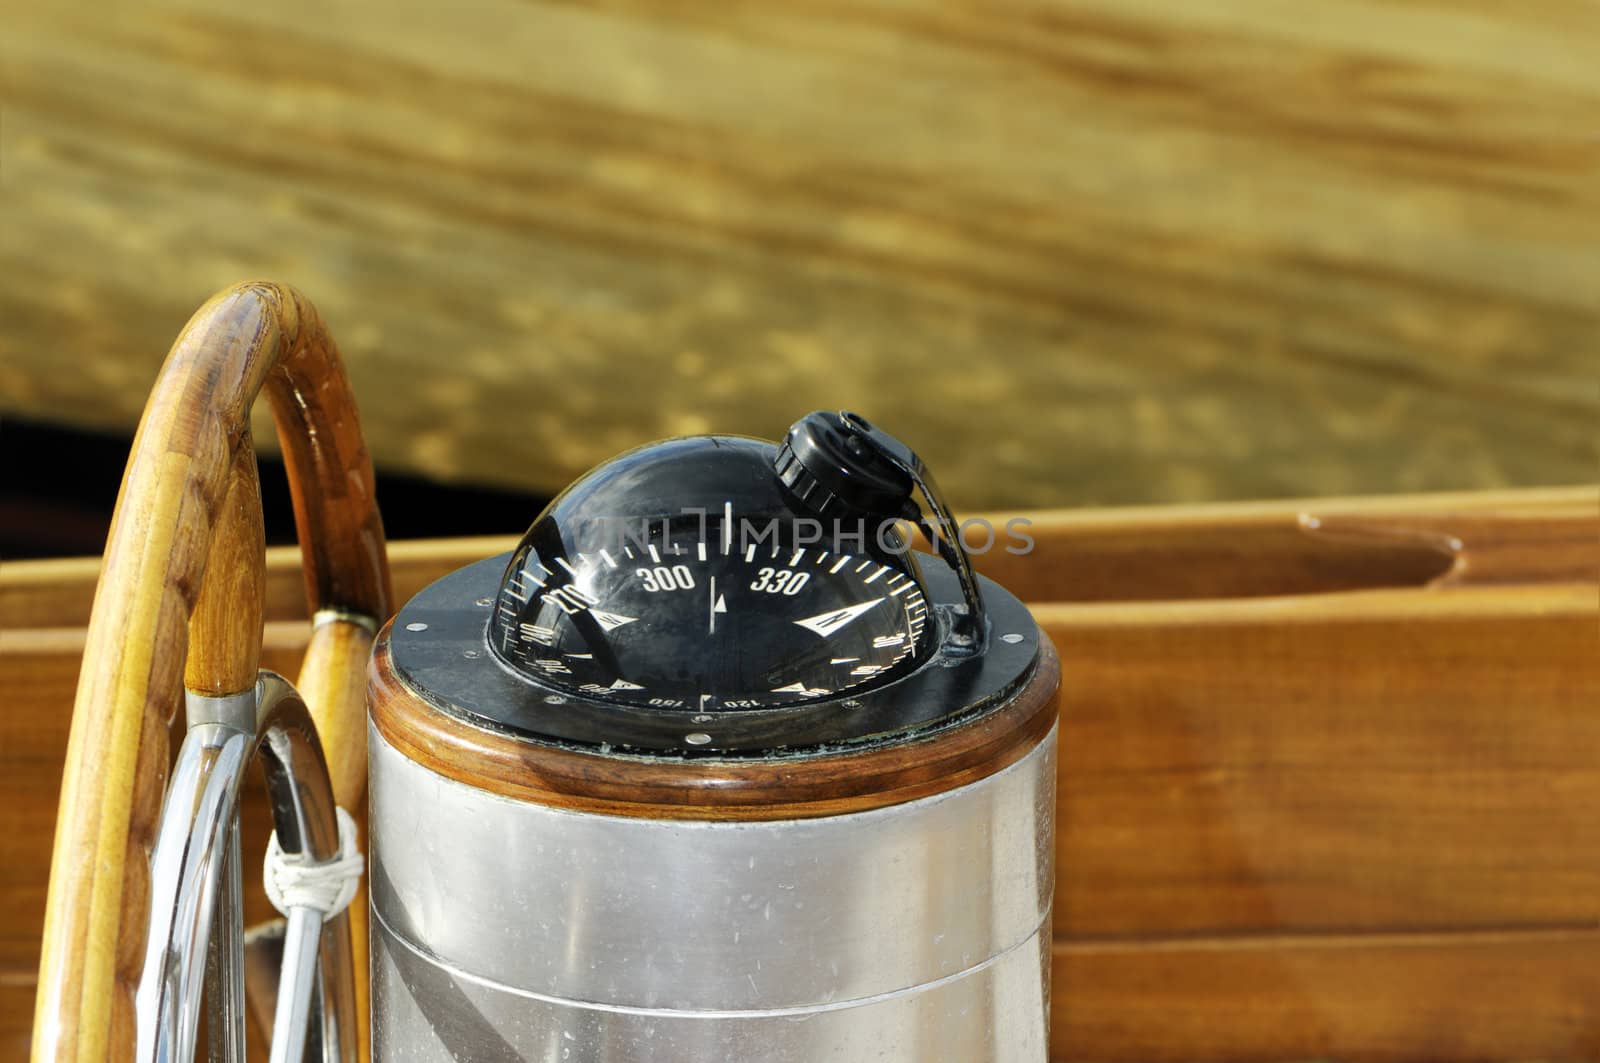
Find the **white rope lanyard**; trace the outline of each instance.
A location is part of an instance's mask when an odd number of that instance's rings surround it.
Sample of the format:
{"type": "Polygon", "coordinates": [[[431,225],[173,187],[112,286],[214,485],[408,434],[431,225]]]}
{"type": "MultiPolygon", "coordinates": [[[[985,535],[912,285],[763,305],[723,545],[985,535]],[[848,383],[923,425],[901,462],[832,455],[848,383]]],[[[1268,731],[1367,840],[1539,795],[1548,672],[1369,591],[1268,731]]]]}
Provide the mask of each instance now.
{"type": "Polygon", "coordinates": [[[264,865],[264,886],[269,899],[278,911],[287,916],[291,908],[309,908],[320,912],[325,920],[344,910],[353,898],[364,870],[364,859],[357,846],[358,830],[352,817],[341,807],[336,809],[339,835],[339,854],[335,859],[322,863],[303,863],[300,856],[291,858],[282,851],[275,831],[269,840],[264,865]]]}

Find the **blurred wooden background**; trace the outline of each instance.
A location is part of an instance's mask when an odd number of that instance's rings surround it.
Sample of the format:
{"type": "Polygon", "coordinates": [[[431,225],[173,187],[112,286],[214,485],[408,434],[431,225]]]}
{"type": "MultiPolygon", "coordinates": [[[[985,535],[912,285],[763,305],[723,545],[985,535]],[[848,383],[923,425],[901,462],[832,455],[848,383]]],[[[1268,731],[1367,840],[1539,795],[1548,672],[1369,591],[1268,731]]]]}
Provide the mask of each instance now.
{"type": "Polygon", "coordinates": [[[0,127],[0,412],[129,430],[163,353],[190,312],[214,289],[250,275],[286,280],[309,293],[343,342],[378,462],[388,468],[548,492],[617,449],[666,434],[716,429],[772,436],[811,407],[856,407],[920,446],[960,507],[1170,501],[1594,481],[1600,392],[1600,5],[1588,0],[1272,3],[1141,0],[1017,3],[806,0],[802,3],[540,2],[219,4],[206,0],[87,6],[0,0],[6,109],[0,127]]]}

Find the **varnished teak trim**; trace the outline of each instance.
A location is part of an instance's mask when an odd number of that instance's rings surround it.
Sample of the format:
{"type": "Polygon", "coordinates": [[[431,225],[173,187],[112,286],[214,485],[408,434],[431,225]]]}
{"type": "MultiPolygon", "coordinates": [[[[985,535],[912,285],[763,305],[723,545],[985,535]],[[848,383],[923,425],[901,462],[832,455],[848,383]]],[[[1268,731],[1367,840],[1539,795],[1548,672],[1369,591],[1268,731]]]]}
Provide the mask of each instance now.
{"type": "Polygon", "coordinates": [[[652,818],[727,820],[765,820],[815,817],[868,810],[947,791],[997,772],[1027,754],[1048,732],[1056,718],[1059,663],[1048,637],[1042,639],[1040,659],[1032,676],[1007,704],[983,717],[923,739],[865,751],[781,760],[654,759],[602,756],[531,743],[472,726],[433,707],[395,672],[386,627],[376,645],[371,668],[369,710],[378,733],[404,754],[439,774],[507,797],[576,810],[652,818]]]}

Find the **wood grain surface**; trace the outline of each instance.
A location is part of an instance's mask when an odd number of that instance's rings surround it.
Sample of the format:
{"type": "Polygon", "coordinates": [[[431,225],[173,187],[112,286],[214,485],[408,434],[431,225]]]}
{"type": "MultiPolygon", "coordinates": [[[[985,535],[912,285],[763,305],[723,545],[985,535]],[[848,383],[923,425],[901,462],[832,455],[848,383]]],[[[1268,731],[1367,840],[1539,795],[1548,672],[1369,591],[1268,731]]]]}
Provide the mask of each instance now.
{"type": "Polygon", "coordinates": [[[1058,933],[1074,936],[1249,934],[1285,928],[1318,933],[1529,926],[1584,929],[1600,914],[1600,826],[1578,813],[1600,801],[1600,585],[1578,583],[1435,592],[1370,591],[1332,597],[1313,608],[1293,599],[1162,605],[1040,606],[1035,611],[1065,654],[1054,920],[1058,933]]]}
{"type": "Polygon", "coordinates": [[[1600,933],[1591,926],[1576,930],[1312,935],[1298,934],[1144,941],[1075,942],[1058,940],[1053,951],[1052,1063],[1093,1060],[1115,1063],[1192,1063],[1197,1060],[1269,1063],[1294,1060],[1361,1060],[1370,1063],[1414,1063],[1419,1060],[1591,1060],[1600,1057],[1600,933]]]}
{"type": "MultiPolygon", "coordinates": [[[[1600,895],[1600,836],[1589,812],[1600,800],[1600,730],[1600,488],[1035,515],[1032,566],[1008,570],[1018,590],[1049,589],[1033,607],[1063,656],[1053,1056],[1054,1060],[1589,1059],[1600,1057],[1600,952],[1594,899],[1600,895]],[[1118,601],[1098,571],[1119,566],[1132,577],[1136,601],[1118,601]],[[1428,560],[1396,562],[1395,543],[1421,542],[1428,560]],[[1384,578],[1363,571],[1358,551],[1369,550],[1384,578]],[[1277,544],[1256,557],[1237,543],[1277,544]],[[1081,581],[1052,574],[1066,565],[1081,581]]],[[[11,565],[0,571],[0,751],[0,1059],[26,1043],[49,840],[67,721],[95,562],[84,560],[11,565]],[[61,624],[19,630],[28,617],[61,624]]],[[[295,555],[270,550],[263,665],[292,675],[310,637],[295,555]]],[[[510,548],[499,539],[399,544],[391,552],[401,599],[459,564],[510,548]]],[[[265,807],[253,789],[245,845],[257,853],[264,842],[265,807]]],[[[272,914],[254,882],[246,904],[252,921],[272,914]]],[[[1028,560],[985,555],[991,571],[1028,560]]]]}
{"type": "MultiPolygon", "coordinates": [[[[287,461],[310,609],[365,615],[369,626],[390,610],[391,589],[368,457],[337,350],[313,307],[291,289],[254,281],[220,292],[197,311],[175,341],[142,419],[118,501],[87,629],[63,765],[40,953],[33,1059],[90,1063],[131,1056],[134,1046],[134,991],[140,977],[148,918],[150,858],[170,760],[172,719],[182,696],[189,636],[219,640],[198,652],[188,673],[208,693],[240,693],[253,687],[263,612],[261,516],[248,415],[259,391],[267,395],[287,461]],[[255,600],[228,601],[238,591],[255,600]]],[[[360,702],[338,706],[359,716],[360,702]]]]}
{"type": "Polygon", "coordinates": [[[184,690],[212,697],[224,697],[253,689],[257,681],[264,610],[265,553],[262,505],[256,458],[250,433],[246,432],[231,455],[225,492],[212,519],[211,538],[203,568],[207,576],[199,585],[188,624],[187,654],[184,664],[184,690]]]}
{"type": "Polygon", "coordinates": [[[379,635],[372,663],[368,707],[376,731],[403,755],[448,778],[520,801],[610,815],[729,821],[800,819],[862,812],[946,792],[1001,771],[1030,753],[1056,725],[1060,662],[1048,640],[1042,640],[1037,664],[1005,707],[929,739],[856,752],[815,755],[775,765],[758,761],[625,759],[536,746],[464,723],[431,706],[395,668],[387,626],[379,635]]]}
{"type": "Polygon", "coordinates": [[[342,341],[379,463],[435,476],[555,490],[597,460],[652,437],[716,429],[773,437],[810,408],[852,406],[917,445],[961,508],[1296,496],[1593,481],[1600,399],[1600,69],[1600,7],[1588,0],[1381,2],[1329,0],[1308,16],[1295,5],[1170,0],[882,0],[699,4],[676,0],[327,5],[309,0],[226,6],[197,0],[118,5],[3,1],[5,225],[0,226],[0,411],[129,429],[170,337],[201,297],[247,275],[281,276],[313,294],[342,341]]]}
{"type": "MultiPolygon", "coordinates": [[[[1439,580],[1458,581],[1470,553],[1472,575],[1512,567],[1522,582],[1600,579],[1600,560],[1585,522],[1600,513],[1600,487],[1560,487],[1506,491],[1333,498],[1170,507],[1134,507],[977,514],[998,528],[1021,515],[1035,544],[1027,554],[1012,554],[1000,547],[974,557],[975,567],[1033,602],[1162,601],[1313,594],[1386,587],[1422,587],[1439,580]],[[1509,537],[1515,547],[1507,555],[1493,544],[1509,537]],[[1468,534],[1470,545],[1457,534],[1440,532],[1441,524],[1468,534]]],[[[97,557],[14,562],[0,568],[0,629],[85,625],[102,562],[97,557]]],[[[514,534],[388,543],[399,603],[465,562],[509,552],[518,540],[514,534]]],[[[296,547],[270,547],[267,551],[266,596],[269,621],[309,617],[296,547]]]]}
{"type": "MultiPolygon", "coordinates": [[[[311,713],[327,765],[335,803],[353,814],[361,834],[357,842],[365,853],[365,814],[367,775],[366,706],[366,676],[373,643],[371,624],[366,618],[347,618],[333,612],[319,614],[304,646],[298,669],[280,674],[296,676],[294,683],[311,713]]],[[[368,962],[369,920],[358,916],[347,920],[355,963],[354,980],[357,1015],[370,1015],[370,971],[368,962]]],[[[256,852],[270,834],[259,810],[253,807],[245,815],[254,815],[255,831],[245,831],[244,839],[253,844],[249,852],[256,852]]],[[[370,1060],[370,1024],[362,1021],[357,1027],[358,1063],[370,1060]]],[[[366,878],[362,879],[351,902],[353,912],[364,913],[367,903],[366,878]]],[[[266,793],[258,787],[248,801],[260,802],[266,793]]],[[[248,924],[269,917],[263,912],[248,924]]]]}

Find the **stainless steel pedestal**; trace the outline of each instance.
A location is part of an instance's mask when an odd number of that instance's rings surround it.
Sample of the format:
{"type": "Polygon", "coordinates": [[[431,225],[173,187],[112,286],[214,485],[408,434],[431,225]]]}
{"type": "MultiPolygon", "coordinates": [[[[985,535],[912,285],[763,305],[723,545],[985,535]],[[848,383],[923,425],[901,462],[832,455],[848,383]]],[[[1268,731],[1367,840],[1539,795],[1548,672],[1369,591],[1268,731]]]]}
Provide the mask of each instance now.
{"type": "Polygon", "coordinates": [[[1043,1063],[1047,1049],[1055,730],[1021,760],[988,777],[932,797],[866,812],[801,820],[718,822],[635,818],[573,812],[501,797],[440,776],[404,756],[370,731],[372,867],[374,1060],[550,1061],[564,1063],[821,1063],[1043,1063]]]}

